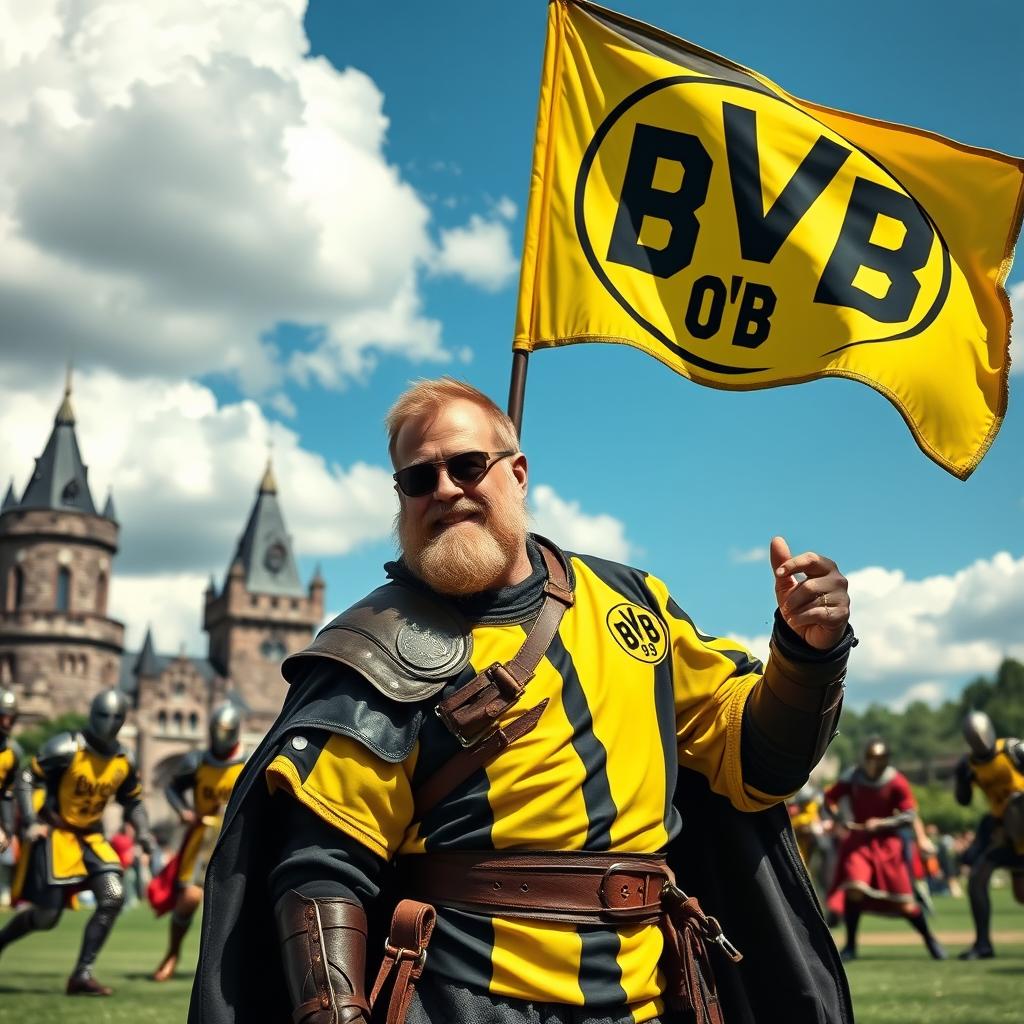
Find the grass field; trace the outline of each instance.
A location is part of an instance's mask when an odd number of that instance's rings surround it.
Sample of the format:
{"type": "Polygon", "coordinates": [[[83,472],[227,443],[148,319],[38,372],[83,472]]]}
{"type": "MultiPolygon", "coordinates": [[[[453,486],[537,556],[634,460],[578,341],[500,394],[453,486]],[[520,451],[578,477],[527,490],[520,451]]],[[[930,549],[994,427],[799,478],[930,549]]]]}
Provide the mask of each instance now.
{"type": "MultiPolygon", "coordinates": [[[[929,959],[915,934],[904,922],[865,916],[861,929],[861,958],[848,966],[858,1024],[1021,1024],[1024,1020],[1024,908],[1017,907],[1005,890],[994,892],[995,928],[999,958],[979,963],[935,962],[929,959]],[[999,942],[1001,932],[1010,940],[999,942]]],[[[161,956],[166,935],[166,919],[156,922],[146,908],[124,911],[98,963],[96,977],[117,989],[113,999],[69,999],[62,994],[65,981],[75,958],[86,913],[67,913],[55,932],[30,937],[7,950],[0,959],[0,1023],[31,1024],[42,1021],[81,1024],[182,1024],[185,1019],[199,929],[194,927],[186,942],[186,957],[179,978],[160,986],[147,979],[161,956]]],[[[936,932],[954,937],[948,949],[954,955],[963,947],[972,928],[965,900],[940,899],[933,922],[936,932]]],[[[785,1018],[766,1016],[764,1024],[784,1024],[785,1018]]],[[[284,1024],[273,1020],[245,1024],[284,1024]]],[[[8,918],[1,912],[0,925],[8,918]]]]}

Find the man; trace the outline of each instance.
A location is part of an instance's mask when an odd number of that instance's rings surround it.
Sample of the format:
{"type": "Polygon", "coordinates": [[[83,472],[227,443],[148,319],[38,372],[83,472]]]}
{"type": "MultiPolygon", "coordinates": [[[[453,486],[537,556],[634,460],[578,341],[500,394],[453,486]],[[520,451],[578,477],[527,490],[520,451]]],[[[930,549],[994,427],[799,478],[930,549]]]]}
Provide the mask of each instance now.
{"type": "Polygon", "coordinates": [[[20,770],[23,754],[19,745],[10,735],[17,720],[18,710],[16,696],[12,691],[4,689],[0,691],[0,853],[6,852],[14,837],[16,826],[15,789],[20,770]]]}
{"type": "Polygon", "coordinates": [[[173,977],[179,959],[182,943],[202,899],[207,863],[220,831],[221,815],[244,763],[240,745],[241,718],[236,707],[228,702],[212,711],[209,727],[209,749],[202,751],[192,751],[184,757],[165,790],[166,797],[186,828],[177,856],[167,866],[173,873],[177,896],[170,922],[168,947],[164,957],[152,976],[155,981],[166,981],[173,977]],[[191,805],[186,797],[191,792],[191,805]]]}
{"type": "Polygon", "coordinates": [[[0,950],[32,932],[54,928],[69,896],[86,886],[92,890],[97,906],[85,928],[79,958],[65,988],[68,995],[110,996],[112,990],[92,977],[93,965],[112,928],[123,902],[122,871],[119,858],[103,834],[102,815],[112,796],[123,806],[125,817],[135,825],[140,845],[149,853],[153,846],[133,757],[116,739],[128,710],[124,695],[113,688],[99,692],[91,702],[87,724],[82,733],[63,733],[49,739],[22,775],[20,790],[22,811],[29,823],[27,835],[33,841],[25,879],[15,880],[22,890],[14,895],[33,904],[16,915],[0,933],[0,950]],[[33,821],[30,790],[36,778],[45,784],[46,796],[38,820],[33,821]]]}
{"type": "Polygon", "coordinates": [[[831,876],[831,834],[832,821],[823,814],[822,793],[808,782],[787,801],[787,809],[801,859],[813,882],[817,893],[823,897],[831,876]]]}
{"type": "Polygon", "coordinates": [[[734,643],[701,633],[656,577],[590,556],[569,555],[526,531],[527,462],[508,416],[474,387],[448,379],[417,383],[388,413],[402,559],[386,567],[392,580],[331,623],[307,649],[284,663],[291,686],[280,718],[248,763],[233,793],[207,878],[202,943],[189,1020],[193,1024],[279,1019],[350,1023],[368,1020],[367,958],[380,955],[380,893],[415,898],[399,904],[385,950],[390,1022],[681,1021],[674,1005],[694,1005],[701,1021],[721,1021],[703,942],[732,951],[720,928],[672,885],[665,850],[680,886],[694,889],[744,952],[742,965],[719,958],[721,998],[730,1024],[764,1021],[783,983],[791,1023],[852,1020],[846,983],[794,845],[782,799],[801,786],[834,733],[851,637],[846,581],[831,560],[812,553],[792,557],[782,537],[772,540],[771,559],[778,611],[767,668],[734,643]]]}
{"type": "Polygon", "coordinates": [[[857,936],[861,914],[866,911],[886,915],[902,915],[921,936],[930,955],[937,960],[946,959],[946,953],[932,932],[922,909],[916,902],[901,829],[914,825],[916,804],[906,777],[889,764],[889,749],[883,740],[874,737],[865,746],[860,765],[848,770],[825,794],[826,800],[837,812],[847,833],[840,843],[837,867],[828,902],[830,907],[844,915],[847,935],[846,945],[841,954],[845,962],[857,957],[857,936]]]}
{"type": "Polygon", "coordinates": [[[958,955],[961,960],[989,959],[995,956],[990,933],[991,911],[989,887],[994,869],[1006,868],[1011,874],[1014,897],[1018,903],[1024,903],[1024,743],[1014,738],[997,738],[994,726],[988,714],[972,710],[965,718],[962,730],[971,752],[958,763],[955,779],[955,797],[962,806],[970,806],[974,784],[982,791],[989,804],[989,813],[983,816],[977,830],[975,839],[963,859],[970,867],[968,892],[976,933],[974,944],[958,955]]]}

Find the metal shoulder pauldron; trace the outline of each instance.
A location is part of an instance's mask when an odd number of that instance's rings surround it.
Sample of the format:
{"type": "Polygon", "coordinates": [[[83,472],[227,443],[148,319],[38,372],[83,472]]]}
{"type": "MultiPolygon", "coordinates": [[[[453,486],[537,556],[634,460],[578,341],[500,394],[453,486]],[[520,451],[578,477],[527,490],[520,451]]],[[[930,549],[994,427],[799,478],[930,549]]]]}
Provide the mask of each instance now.
{"type": "Polygon", "coordinates": [[[397,702],[416,702],[433,696],[468,664],[472,653],[472,638],[468,625],[455,609],[437,598],[392,580],[374,591],[325,626],[307,648],[287,658],[282,665],[283,676],[291,683],[307,659],[329,659],[351,667],[370,682],[381,694],[397,702]]]}

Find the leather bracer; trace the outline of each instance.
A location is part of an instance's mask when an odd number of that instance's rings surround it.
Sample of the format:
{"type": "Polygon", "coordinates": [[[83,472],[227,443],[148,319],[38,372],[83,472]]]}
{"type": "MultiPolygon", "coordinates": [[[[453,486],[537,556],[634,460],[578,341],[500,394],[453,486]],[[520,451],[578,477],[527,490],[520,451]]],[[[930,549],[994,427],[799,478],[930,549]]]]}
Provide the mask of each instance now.
{"type": "Polygon", "coordinates": [[[835,657],[823,662],[804,662],[789,656],[775,635],[772,640],[770,657],[763,676],[748,697],[747,710],[758,730],[774,748],[803,761],[807,773],[820,760],[835,735],[843,701],[847,654],[854,638],[850,633],[838,647],[835,657]]]}
{"type": "Polygon", "coordinates": [[[365,992],[366,948],[367,922],[364,910],[358,903],[338,898],[306,898],[291,889],[277,901],[276,915],[283,967],[293,1008],[293,1024],[352,1024],[369,1021],[370,1014],[365,992]]]}

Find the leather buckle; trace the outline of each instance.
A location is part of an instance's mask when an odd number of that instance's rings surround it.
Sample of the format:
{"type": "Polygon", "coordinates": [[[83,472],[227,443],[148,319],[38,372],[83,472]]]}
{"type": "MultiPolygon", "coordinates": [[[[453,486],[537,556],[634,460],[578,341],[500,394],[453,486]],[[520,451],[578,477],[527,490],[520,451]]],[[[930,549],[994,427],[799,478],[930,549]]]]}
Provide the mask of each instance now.
{"type": "Polygon", "coordinates": [[[427,948],[420,948],[417,950],[413,950],[406,947],[398,947],[394,946],[386,939],[384,943],[384,949],[387,956],[391,957],[397,962],[404,960],[410,960],[414,961],[414,966],[417,971],[422,971],[426,961],[427,955],[427,948]]]}
{"type": "MultiPolygon", "coordinates": [[[[442,704],[435,705],[434,712],[463,748],[474,747],[497,732],[497,716],[517,704],[525,691],[525,684],[520,684],[502,662],[494,662],[480,673],[499,693],[502,704],[494,717],[485,716],[483,725],[474,732],[466,733],[451,711],[446,709],[442,704]]],[[[480,695],[478,691],[470,700],[478,700],[480,695]]]]}
{"type": "Polygon", "coordinates": [[[598,893],[602,906],[609,910],[640,909],[651,904],[650,900],[652,877],[662,878],[661,873],[652,871],[645,866],[623,862],[618,862],[608,867],[603,875],[599,886],[598,893]]]}

